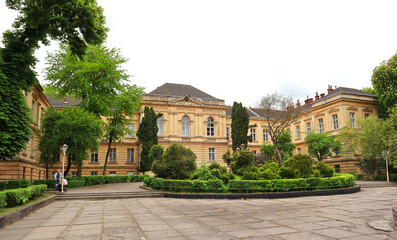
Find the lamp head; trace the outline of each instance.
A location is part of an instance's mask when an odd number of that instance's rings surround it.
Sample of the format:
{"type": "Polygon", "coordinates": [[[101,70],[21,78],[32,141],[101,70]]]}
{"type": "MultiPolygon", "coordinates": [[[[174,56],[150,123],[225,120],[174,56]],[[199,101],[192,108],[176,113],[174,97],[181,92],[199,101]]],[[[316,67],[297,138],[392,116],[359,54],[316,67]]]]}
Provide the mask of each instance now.
{"type": "Polygon", "coordinates": [[[62,147],[62,151],[64,155],[65,155],[68,147],[65,143],[62,147]]]}

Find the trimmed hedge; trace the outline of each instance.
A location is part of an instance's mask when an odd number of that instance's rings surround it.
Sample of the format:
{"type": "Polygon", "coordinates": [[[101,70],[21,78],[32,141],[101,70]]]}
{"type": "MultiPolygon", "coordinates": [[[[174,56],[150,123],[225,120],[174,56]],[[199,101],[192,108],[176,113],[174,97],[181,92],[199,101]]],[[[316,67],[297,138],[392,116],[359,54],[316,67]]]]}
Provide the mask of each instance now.
{"type": "Polygon", "coordinates": [[[175,180],[152,177],[146,178],[144,182],[146,186],[148,186],[156,190],[160,190],[174,192],[226,192],[243,193],[266,192],[304,191],[324,189],[351,187],[355,185],[354,176],[349,174],[340,176],[327,178],[312,178],[286,179],[264,180],[230,180],[228,186],[224,186],[220,180],[210,180],[206,181],[198,180],[175,180]]]}
{"type": "Polygon", "coordinates": [[[4,207],[6,206],[11,207],[22,204],[39,196],[47,189],[47,185],[33,185],[25,188],[11,189],[0,192],[0,207],[4,207]]]}
{"type": "Polygon", "coordinates": [[[53,179],[38,179],[40,180],[35,180],[33,181],[33,185],[39,185],[43,184],[47,185],[47,188],[50,189],[54,189],[55,187],[55,180],[53,179]]]}
{"type": "Polygon", "coordinates": [[[6,185],[6,189],[11,189],[26,188],[30,186],[31,186],[31,181],[27,179],[20,179],[16,180],[9,180],[6,185]]]}
{"type": "Polygon", "coordinates": [[[67,188],[77,188],[84,187],[85,185],[85,181],[83,180],[69,180],[68,183],[67,188]]]}
{"type": "Polygon", "coordinates": [[[2,191],[6,189],[7,181],[0,181],[0,191],[2,191]]]}

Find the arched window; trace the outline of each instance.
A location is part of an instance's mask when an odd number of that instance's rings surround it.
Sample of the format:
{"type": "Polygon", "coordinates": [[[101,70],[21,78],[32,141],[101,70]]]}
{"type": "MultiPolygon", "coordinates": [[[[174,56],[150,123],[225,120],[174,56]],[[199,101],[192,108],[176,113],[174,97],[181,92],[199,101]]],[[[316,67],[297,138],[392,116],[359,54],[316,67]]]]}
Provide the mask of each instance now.
{"type": "Polygon", "coordinates": [[[161,117],[157,119],[158,133],[158,135],[162,136],[164,134],[163,127],[163,116],[161,116],[161,117]]]}
{"type": "Polygon", "coordinates": [[[190,120],[188,116],[184,116],[183,118],[182,116],[182,136],[189,136],[190,134],[190,120]]]}
{"type": "Polygon", "coordinates": [[[214,121],[212,117],[209,117],[207,120],[207,136],[214,136],[214,121]]]}

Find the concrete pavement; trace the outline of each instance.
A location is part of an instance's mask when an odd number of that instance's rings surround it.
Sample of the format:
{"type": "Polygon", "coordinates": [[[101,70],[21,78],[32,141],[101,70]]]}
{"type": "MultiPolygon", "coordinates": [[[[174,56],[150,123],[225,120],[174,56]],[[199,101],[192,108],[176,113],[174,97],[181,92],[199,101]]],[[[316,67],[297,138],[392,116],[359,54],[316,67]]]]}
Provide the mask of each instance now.
{"type": "Polygon", "coordinates": [[[391,222],[392,216],[391,206],[397,203],[397,187],[384,187],[382,188],[366,188],[357,193],[342,195],[280,199],[222,200],[210,199],[196,200],[188,199],[154,198],[117,199],[96,201],[83,200],[69,201],[57,201],[33,213],[24,219],[6,227],[0,230],[0,239],[125,239],[250,239],[345,239],[349,240],[382,239],[397,239],[397,232],[394,228],[389,232],[377,230],[367,225],[373,222],[391,222]]]}

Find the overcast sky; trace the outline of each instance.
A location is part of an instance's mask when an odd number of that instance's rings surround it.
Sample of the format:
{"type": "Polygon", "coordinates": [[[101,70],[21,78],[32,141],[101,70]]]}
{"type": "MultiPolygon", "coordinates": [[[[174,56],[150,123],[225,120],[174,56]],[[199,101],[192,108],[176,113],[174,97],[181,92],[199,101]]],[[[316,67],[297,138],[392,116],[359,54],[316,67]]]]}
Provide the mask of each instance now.
{"type": "MultiPolygon", "coordinates": [[[[268,93],[276,91],[284,95],[290,95],[295,99],[305,100],[307,95],[313,97],[315,92],[324,93],[329,85],[356,88],[370,87],[372,70],[397,52],[397,22],[396,17],[397,1],[334,0],[330,1],[240,0],[201,0],[197,1],[183,0],[98,0],[99,4],[103,7],[109,29],[106,46],[120,48],[123,56],[129,59],[125,67],[132,76],[132,82],[145,88],[148,93],[164,83],[189,84],[217,98],[224,99],[229,106],[235,101],[242,102],[247,106],[254,106],[260,98],[268,93]]],[[[0,32],[9,29],[16,15],[15,11],[7,9],[3,0],[0,7],[0,32]]],[[[48,48],[41,48],[36,54],[40,62],[37,66],[40,83],[45,83],[42,71],[45,60],[46,52],[56,50],[56,43],[48,48]]]]}

